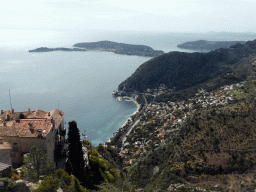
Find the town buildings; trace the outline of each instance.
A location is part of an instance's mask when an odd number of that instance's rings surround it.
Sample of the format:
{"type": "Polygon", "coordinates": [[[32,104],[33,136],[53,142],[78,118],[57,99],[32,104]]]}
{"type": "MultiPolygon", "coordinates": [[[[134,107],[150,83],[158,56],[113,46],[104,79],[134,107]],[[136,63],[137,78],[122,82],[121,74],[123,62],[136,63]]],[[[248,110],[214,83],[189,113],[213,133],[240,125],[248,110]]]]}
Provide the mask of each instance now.
{"type": "Polygon", "coordinates": [[[55,109],[49,112],[47,112],[37,109],[33,111],[29,109],[25,112],[14,112],[13,108],[11,112],[10,110],[5,111],[1,110],[0,119],[0,162],[10,164],[15,167],[21,165],[23,161],[24,154],[29,153],[31,148],[35,146],[45,151],[50,159],[55,161],[59,158],[55,156],[61,151],[61,146],[63,146],[65,142],[65,138],[66,132],[64,126],[64,112],[59,110],[55,109]]]}

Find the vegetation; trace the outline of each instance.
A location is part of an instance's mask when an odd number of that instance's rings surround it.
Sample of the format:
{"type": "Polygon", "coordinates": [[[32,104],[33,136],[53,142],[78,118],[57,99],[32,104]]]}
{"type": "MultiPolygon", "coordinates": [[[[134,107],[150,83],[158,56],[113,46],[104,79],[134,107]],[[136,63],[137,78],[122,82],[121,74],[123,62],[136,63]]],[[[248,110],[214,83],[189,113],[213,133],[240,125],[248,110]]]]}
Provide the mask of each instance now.
{"type": "Polygon", "coordinates": [[[212,178],[217,181],[218,175],[228,175],[232,173],[246,173],[247,170],[252,169],[256,162],[255,149],[256,142],[255,138],[256,134],[255,126],[256,102],[256,98],[251,97],[234,104],[223,107],[217,107],[210,109],[199,110],[187,121],[178,134],[171,135],[169,141],[139,158],[138,162],[127,168],[127,173],[128,179],[135,188],[143,188],[147,191],[152,191],[156,189],[160,189],[165,190],[169,187],[171,183],[183,183],[186,181],[195,182],[205,182],[199,178],[207,177],[212,178]]]}
{"type": "Polygon", "coordinates": [[[227,48],[234,45],[236,46],[240,46],[246,42],[242,41],[213,41],[197,40],[199,41],[187,42],[186,42],[182,44],[177,45],[177,47],[185,49],[196,50],[202,50],[206,51],[207,50],[209,51],[221,48],[227,48]]]}
{"type": "Polygon", "coordinates": [[[158,56],[163,54],[165,52],[161,51],[155,50],[148,46],[142,45],[134,45],[122,43],[118,43],[109,41],[101,41],[97,42],[81,43],[79,43],[72,46],[76,47],[85,48],[89,50],[111,51],[112,52],[119,54],[135,55],[142,56],[146,56],[153,57],[158,56]]]}
{"type": "Polygon", "coordinates": [[[43,150],[37,148],[36,146],[32,147],[29,154],[28,153],[24,160],[24,164],[22,167],[24,173],[27,179],[31,181],[38,181],[40,175],[49,175],[53,173],[55,168],[54,167],[53,163],[48,157],[43,150]]]}
{"type": "Polygon", "coordinates": [[[236,83],[244,80],[253,73],[251,65],[256,54],[256,40],[247,42],[243,45],[239,46],[235,46],[225,49],[222,48],[208,53],[191,53],[173,52],[167,53],[152,59],[143,64],[126,80],[119,85],[118,90],[136,91],[143,92],[149,88],[151,89],[158,88],[160,84],[165,84],[168,88],[176,90],[175,92],[169,95],[162,95],[161,97],[170,99],[187,96],[187,97],[195,92],[199,86],[207,91],[212,91],[223,85],[236,83]],[[181,92],[186,89],[188,89],[185,92],[181,92]]]}
{"type": "Polygon", "coordinates": [[[70,174],[71,173],[81,181],[79,182],[83,182],[84,178],[85,163],[84,156],[82,149],[82,144],[80,140],[79,128],[78,130],[77,125],[78,124],[74,121],[70,121],[69,124],[68,138],[69,144],[68,148],[69,150],[68,157],[67,170],[70,174]]]}
{"type": "Polygon", "coordinates": [[[17,188],[17,184],[11,179],[6,177],[7,178],[0,178],[0,182],[3,182],[4,183],[4,187],[0,187],[0,192],[15,192],[17,188]]]}
{"type": "Polygon", "coordinates": [[[100,145],[96,148],[92,146],[88,151],[89,160],[89,164],[86,167],[85,186],[89,189],[98,189],[98,185],[103,184],[101,183],[106,183],[111,185],[114,186],[119,179],[120,181],[120,175],[115,166],[117,166],[116,163],[117,156],[118,154],[110,148],[106,148],[102,145],[100,145]]]}
{"type": "Polygon", "coordinates": [[[68,175],[68,173],[61,169],[60,169],[50,176],[46,177],[36,188],[37,189],[32,189],[33,192],[49,192],[47,191],[56,192],[57,190],[57,189],[61,188],[63,192],[84,192],[89,191],[81,185],[81,183],[76,177],[68,175]]]}

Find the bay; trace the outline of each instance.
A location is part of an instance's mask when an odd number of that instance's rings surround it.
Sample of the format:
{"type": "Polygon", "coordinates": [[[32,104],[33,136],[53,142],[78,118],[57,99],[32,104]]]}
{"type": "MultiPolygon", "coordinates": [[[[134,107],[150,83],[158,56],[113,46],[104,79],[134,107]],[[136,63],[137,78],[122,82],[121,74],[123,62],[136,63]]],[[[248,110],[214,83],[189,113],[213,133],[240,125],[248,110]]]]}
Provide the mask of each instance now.
{"type": "Polygon", "coordinates": [[[172,51],[179,51],[194,52],[190,50],[184,50],[177,48],[177,44],[189,41],[198,40],[203,38],[207,40],[254,40],[255,34],[185,34],[141,32],[99,31],[68,31],[46,30],[24,30],[0,29],[0,109],[7,110],[11,108],[11,104],[15,111],[23,111],[39,109],[47,111],[57,108],[65,112],[65,127],[68,128],[68,122],[75,120],[78,124],[81,134],[86,134],[94,146],[107,141],[118,128],[125,122],[136,109],[135,103],[129,102],[118,102],[112,97],[111,93],[116,90],[119,84],[128,77],[142,64],[152,58],[146,57],[119,55],[113,53],[93,51],[83,52],[60,52],[38,53],[28,53],[28,50],[43,46],[48,47],[72,47],[73,44],[81,42],[90,42],[104,40],[133,44],[137,44],[148,45],[155,49],[167,52],[172,51]],[[9,90],[11,91],[11,103],[10,105],[9,90]]]}

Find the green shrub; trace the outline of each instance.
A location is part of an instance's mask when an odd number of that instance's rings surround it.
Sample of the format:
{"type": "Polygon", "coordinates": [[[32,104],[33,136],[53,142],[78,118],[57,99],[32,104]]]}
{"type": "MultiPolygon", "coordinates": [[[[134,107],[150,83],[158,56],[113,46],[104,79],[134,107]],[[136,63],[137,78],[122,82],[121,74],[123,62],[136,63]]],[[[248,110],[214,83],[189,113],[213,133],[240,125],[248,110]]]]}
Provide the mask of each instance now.
{"type": "Polygon", "coordinates": [[[17,184],[14,182],[15,181],[9,178],[0,178],[0,181],[4,182],[4,187],[1,188],[0,186],[0,192],[15,192],[17,188],[17,184]]]}

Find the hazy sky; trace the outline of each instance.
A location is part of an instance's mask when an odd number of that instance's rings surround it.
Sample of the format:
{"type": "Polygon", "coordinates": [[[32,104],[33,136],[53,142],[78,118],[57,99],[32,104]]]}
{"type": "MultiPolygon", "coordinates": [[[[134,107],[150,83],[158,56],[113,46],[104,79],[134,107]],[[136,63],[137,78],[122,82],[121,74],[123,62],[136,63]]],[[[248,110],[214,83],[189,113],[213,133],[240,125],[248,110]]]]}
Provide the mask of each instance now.
{"type": "Polygon", "coordinates": [[[140,31],[191,32],[225,31],[242,32],[251,31],[256,32],[256,0],[153,0],[62,0],[7,0],[1,2],[0,11],[0,28],[44,29],[72,29],[79,30],[98,29],[140,31]]]}

